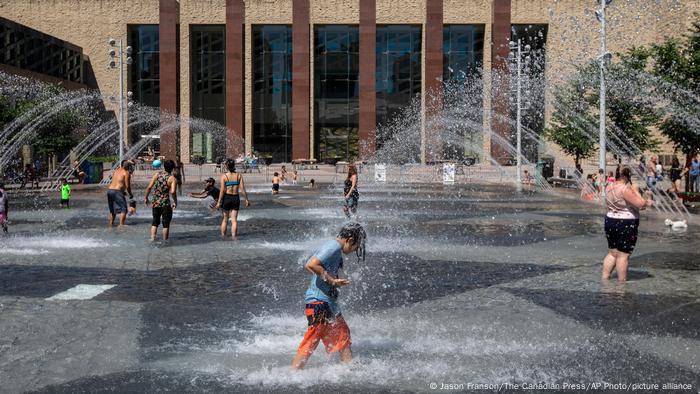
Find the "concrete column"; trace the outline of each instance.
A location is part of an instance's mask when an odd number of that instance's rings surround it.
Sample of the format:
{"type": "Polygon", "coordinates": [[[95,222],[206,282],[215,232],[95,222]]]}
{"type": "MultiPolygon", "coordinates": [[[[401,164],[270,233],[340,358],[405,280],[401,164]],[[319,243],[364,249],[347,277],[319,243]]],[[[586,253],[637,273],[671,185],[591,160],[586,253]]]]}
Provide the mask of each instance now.
{"type": "MultiPolygon", "coordinates": [[[[176,114],[178,109],[178,92],[177,47],[177,25],[179,17],[179,8],[177,0],[159,0],[159,12],[160,16],[159,27],[159,55],[160,77],[160,111],[176,114]]],[[[177,138],[177,131],[169,130],[161,134],[160,145],[161,155],[169,159],[176,160],[178,155],[177,138]]]]}
{"type": "Polygon", "coordinates": [[[442,154],[441,126],[439,116],[442,106],[444,90],[442,82],[443,72],[443,0],[426,0],[425,19],[425,44],[424,55],[425,59],[423,76],[424,80],[423,105],[423,128],[425,145],[423,149],[425,153],[425,161],[432,162],[441,158],[442,154]]]}
{"type": "Polygon", "coordinates": [[[253,77],[252,68],[252,37],[253,31],[251,23],[246,23],[244,27],[245,31],[244,37],[245,41],[244,48],[248,48],[244,54],[244,100],[244,108],[245,152],[252,152],[253,148],[253,120],[252,97],[252,93],[253,85],[252,81],[253,77]]]}
{"type": "MultiPolygon", "coordinates": [[[[508,65],[509,45],[511,34],[511,0],[493,0],[492,16],[491,53],[492,70],[491,75],[491,132],[510,139],[511,127],[508,120],[510,116],[509,95],[510,94],[508,65]]],[[[501,164],[506,164],[510,158],[507,150],[492,139],[491,144],[491,156],[501,164]]]]}
{"type": "Polygon", "coordinates": [[[307,159],[311,157],[310,150],[310,36],[309,13],[309,0],[293,0],[292,49],[292,153],[292,159],[307,159]]]}
{"type": "Polygon", "coordinates": [[[359,85],[360,90],[359,113],[359,154],[361,159],[371,158],[374,154],[376,149],[376,30],[376,0],[360,0],[359,53],[359,85]]]}
{"type": "Polygon", "coordinates": [[[244,4],[242,0],[226,0],[226,56],[226,86],[225,90],[226,96],[225,104],[226,134],[226,155],[231,158],[236,157],[245,146],[241,143],[245,137],[244,96],[244,55],[243,51],[244,15],[244,4]]]}

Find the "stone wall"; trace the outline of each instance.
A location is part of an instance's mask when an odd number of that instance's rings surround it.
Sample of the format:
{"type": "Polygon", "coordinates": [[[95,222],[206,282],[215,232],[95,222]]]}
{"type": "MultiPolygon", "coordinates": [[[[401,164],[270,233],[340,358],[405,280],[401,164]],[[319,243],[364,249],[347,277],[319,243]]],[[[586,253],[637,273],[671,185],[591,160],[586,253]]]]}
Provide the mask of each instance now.
{"type": "MultiPolygon", "coordinates": [[[[0,14],[4,17],[82,47],[85,55],[90,59],[99,89],[107,96],[118,93],[118,71],[107,67],[109,47],[107,43],[109,38],[123,39],[126,43],[128,24],[155,24],[159,23],[158,0],[0,0],[0,14]]],[[[575,64],[596,58],[599,51],[599,24],[594,16],[595,4],[592,0],[512,0],[510,21],[514,24],[529,23],[548,23],[547,62],[546,77],[549,87],[566,79],[575,64]]],[[[623,51],[635,45],[645,45],[660,41],[667,37],[679,37],[686,33],[694,18],[693,13],[700,13],[700,0],[615,0],[608,8],[608,48],[612,53],[623,51]]],[[[292,0],[246,0],[244,19],[245,39],[245,129],[246,151],[251,150],[252,134],[252,24],[292,24],[292,0]]],[[[225,0],[180,0],[180,113],[185,116],[190,115],[190,25],[195,24],[225,24],[225,0]]],[[[485,24],[484,65],[486,78],[484,92],[488,93],[491,81],[488,77],[491,67],[491,0],[443,0],[443,23],[485,24]]],[[[310,0],[310,24],[359,24],[359,0],[310,0]]],[[[425,24],[425,0],[376,0],[376,24],[425,24]]],[[[181,153],[183,160],[189,160],[190,144],[190,131],[186,124],[181,129],[181,153]]],[[[310,104],[310,143],[313,148],[313,95],[310,104]]],[[[552,110],[551,92],[546,94],[546,119],[550,118],[552,110]]],[[[484,113],[490,112],[490,96],[484,94],[484,113]]],[[[310,61],[313,73],[313,28],[309,38],[311,45],[310,61]]],[[[116,110],[116,105],[105,100],[107,110],[116,110]]],[[[490,142],[484,137],[484,148],[488,149],[490,142]]],[[[489,120],[485,115],[484,126],[489,128],[489,120]]],[[[664,150],[669,150],[671,146],[665,145],[664,150]]],[[[552,145],[548,149],[557,150],[552,145]]]]}

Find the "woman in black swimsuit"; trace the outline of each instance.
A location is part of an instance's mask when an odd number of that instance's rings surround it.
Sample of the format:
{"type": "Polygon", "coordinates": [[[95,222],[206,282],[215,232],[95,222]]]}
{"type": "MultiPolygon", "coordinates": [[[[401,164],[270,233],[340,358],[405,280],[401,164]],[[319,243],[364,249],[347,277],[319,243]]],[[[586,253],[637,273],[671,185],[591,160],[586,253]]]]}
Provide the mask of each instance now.
{"type": "Polygon", "coordinates": [[[228,172],[221,177],[221,191],[216,208],[222,208],[223,214],[222,222],[220,228],[221,236],[223,239],[226,235],[227,225],[229,218],[231,214],[231,227],[232,239],[235,239],[237,232],[237,218],[240,205],[239,188],[243,192],[245,199],[245,206],[249,207],[250,205],[244,184],[242,175],[236,172],[234,160],[229,159],[226,163],[228,172]]]}
{"type": "Polygon", "coordinates": [[[670,177],[672,184],[672,191],[675,193],[679,193],[681,184],[682,174],[682,169],[680,165],[679,159],[675,156],[673,156],[672,161],[670,172],[670,177]]]}
{"type": "Polygon", "coordinates": [[[354,216],[356,214],[359,197],[359,193],[357,189],[357,170],[355,165],[349,165],[348,170],[348,174],[344,184],[344,205],[343,210],[347,218],[351,218],[350,217],[351,212],[354,216]]]}

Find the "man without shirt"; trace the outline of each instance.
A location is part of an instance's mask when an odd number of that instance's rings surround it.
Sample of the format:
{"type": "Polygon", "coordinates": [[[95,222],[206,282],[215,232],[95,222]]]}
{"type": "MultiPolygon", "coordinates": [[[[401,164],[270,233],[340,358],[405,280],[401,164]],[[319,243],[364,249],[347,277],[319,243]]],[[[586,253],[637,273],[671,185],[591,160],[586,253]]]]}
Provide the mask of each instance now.
{"type": "Polygon", "coordinates": [[[107,193],[109,210],[109,225],[112,226],[116,215],[119,215],[119,225],[121,226],[125,224],[126,216],[128,212],[128,207],[125,192],[129,194],[129,199],[133,199],[133,194],[131,190],[131,177],[129,169],[134,164],[128,160],[123,160],[120,167],[114,173],[107,193]]]}

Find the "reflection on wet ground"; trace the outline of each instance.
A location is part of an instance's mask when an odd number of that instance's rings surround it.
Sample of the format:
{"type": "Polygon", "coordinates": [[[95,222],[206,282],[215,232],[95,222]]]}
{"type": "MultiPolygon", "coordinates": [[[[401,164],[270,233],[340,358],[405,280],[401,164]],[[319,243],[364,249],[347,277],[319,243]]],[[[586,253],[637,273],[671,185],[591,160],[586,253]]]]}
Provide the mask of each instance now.
{"type": "Polygon", "coordinates": [[[516,289],[509,289],[512,293],[597,329],[607,332],[655,336],[673,336],[699,340],[700,336],[700,301],[696,298],[665,295],[664,296],[627,293],[596,293],[576,291],[516,289]]]}
{"type": "Polygon", "coordinates": [[[37,198],[19,203],[11,218],[11,233],[0,245],[0,328],[6,339],[0,340],[0,370],[8,392],[302,392],[430,392],[429,382],[478,383],[587,383],[629,381],[678,382],[700,387],[699,323],[697,231],[693,225],[685,233],[671,233],[658,217],[643,217],[639,244],[631,260],[630,282],[624,286],[599,284],[599,262],[605,252],[601,208],[541,194],[518,193],[503,185],[415,185],[403,187],[395,185],[367,185],[361,189],[359,218],[369,234],[367,261],[346,258],[345,271],[353,284],[341,290],[341,307],[352,330],[355,361],[349,368],[323,356],[319,348],[305,372],[293,373],[287,368],[304,331],[303,294],[310,279],[302,264],[325,238],[333,237],[343,222],[338,186],[323,185],[314,191],[287,186],[277,198],[266,191],[251,195],[252,208],[240,211],[239,237],[234,241],[218,237],[219,215],[208,210],[209,201],[183,197],[174,215],[171,241],[150,243],[147,238],[151,212],[141,207],[124,228],[107,229],[103,191],[78,193],[69,210],[57,210],[49,200],[37,198]],[[87,301],[49,301],[45,299],[81,284],[114,285],[87,301]]]}

